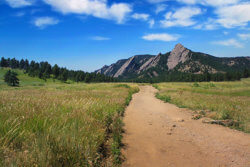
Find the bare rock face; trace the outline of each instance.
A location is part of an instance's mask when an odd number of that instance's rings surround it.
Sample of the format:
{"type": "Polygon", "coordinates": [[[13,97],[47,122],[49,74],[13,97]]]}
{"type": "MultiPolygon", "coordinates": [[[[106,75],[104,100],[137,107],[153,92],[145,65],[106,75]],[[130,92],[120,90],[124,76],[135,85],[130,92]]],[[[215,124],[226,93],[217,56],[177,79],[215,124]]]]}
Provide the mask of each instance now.
{"type": "Polygon", "coordinates": [[[136,55],[127,59],[122,59],[114,63],[109,66],[105,66],[94,72],[117,78],[118,77],[130,79],[143,78],[153,78],[160,77],[164,75],[168,75],[167,71],[171,71],[175,70],[181,72],[196,74],[203,74],[207,72],[215,74],[216,73],[224,73],[231,69],[236,70],[247,68],[249,68],[250,64],[250,57],[223,58],[220,58],[203,53],[199,52],[194,52],[186,48],[180,43],[175,46],[173,50],[164,54],[152,55],[146,54],[140,55],[136,55]]]}
{"type": "Polygon", "coordinates": [[[171,70],[177,66],[180,62],[183,63],[188,60],[189,57],[188,57],[190,50],[186,49],[183,45],[179,44],[177,44],[171,53],[168,59],[168,61],[167,65],[169,70],[171,70]]]}
{"type": "Polygon", "coordinates": [[[128,61],[125,62],[125,63],[116,73],[114,76],[114,77],[118,77],[124,73],[126,69],[133,60],[135,57],[130,58],[128,61]]]}
{"type": "Polygon", "coordinates": [[[159,56],[156,56],[148,67],[147,69],[149,69],[149,68],[157,66],[160,60],[161,55],[157,55],[159,56]]]}
{"type": "Polygon", "coordinates": [[[144,69],[148,69],[148,68],[154,59],[154,57],[151,58],[142,65],[139,70],[138,73],[141,73],[139,72],[146,70],[144,69]]]}
{"type": "Polygon", "coordinates": [[[138,72],[139,73],[153,67],[157,66],[160,60],[161,55],[159,54],[158,56],[150,58],[150,59],[143,64],[140,68],[138,72]]]}

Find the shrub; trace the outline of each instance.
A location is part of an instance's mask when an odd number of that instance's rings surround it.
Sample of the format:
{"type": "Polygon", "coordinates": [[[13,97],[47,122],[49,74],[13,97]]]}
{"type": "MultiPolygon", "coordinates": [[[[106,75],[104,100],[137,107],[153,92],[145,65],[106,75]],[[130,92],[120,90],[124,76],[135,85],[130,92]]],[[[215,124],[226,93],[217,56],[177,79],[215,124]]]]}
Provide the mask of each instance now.
{"type": "Polygon", "coordinates": [[[200,85],[196,82],[191,86],[195,87],[199,87],[200,85]]]}
{"type": "Polygon", "coordinates": [[[170,102],[171,101],[171,97],[169,96],[164,95],[160,95],[158,92],[156,95],[157,98],[165,102],[170,102]]]}

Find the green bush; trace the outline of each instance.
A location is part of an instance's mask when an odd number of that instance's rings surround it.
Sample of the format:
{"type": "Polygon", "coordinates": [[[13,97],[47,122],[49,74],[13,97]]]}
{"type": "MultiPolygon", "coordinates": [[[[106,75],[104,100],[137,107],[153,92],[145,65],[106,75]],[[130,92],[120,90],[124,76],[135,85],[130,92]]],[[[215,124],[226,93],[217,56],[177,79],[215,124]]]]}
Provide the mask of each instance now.
{"type": "Polygon", "coordinates": [[[195,87],[199,87],[200,85],[196,82],[191,86],[195,87]]]}
{"type": "Polygon", "coordinates": [[[157,98],[165,102],[171,102],[171,97],[169,96],[164,95],[160,95],[158,92],[156,95],[157,98]]]}

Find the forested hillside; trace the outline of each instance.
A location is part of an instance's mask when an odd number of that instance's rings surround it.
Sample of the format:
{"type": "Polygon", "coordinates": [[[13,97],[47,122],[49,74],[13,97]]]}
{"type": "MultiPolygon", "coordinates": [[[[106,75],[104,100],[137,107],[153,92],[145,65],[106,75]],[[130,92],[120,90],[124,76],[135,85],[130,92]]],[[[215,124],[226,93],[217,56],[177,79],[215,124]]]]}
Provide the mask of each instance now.
{"type": "Polygon", "coordinates": [[[250,61],[250,57],[235,57],[231,58],[223,57],[217,57],[207,54],[199,52],[195,52],[191,50],[186,48],[182,44],[177,44],[173,50],[164,54],[158,54],[157,56],[149,55],[137,55],[125,60],[120,60],[116,63],[109,66],[105,66],[99,70],[95,72],[99,74],[104,74],[110,76],[121,79],[123,81],[148,82],[180,81],[223,81],[228,81],[239,80],[240,78],[249,77],[250,61]]]}
{"type": "Polygon", "coordinates": [[[19,61],[14,58],[13,59],[7,58],[2,57],[0,63],[0,67],[8,67],[14,69],[19,69],[24,70],[24,73],[27,73],[29,76],[34,77],[38,77],[41,79],[45,80],[45,81],[50,78],[61,80],[61,81],[66,82],[67,80],[71,80],[77,82],[87,82],[85,83],[94,82],[113,82],[116,80],[112,77],[108,76],[102,74],[90,73],[79,70],[78,71],[70,70],[66,69],[68,68],[60,67],[56,64],[53,66],[47,62],[38,62],[25,60],[23,59],[19,61]]]}

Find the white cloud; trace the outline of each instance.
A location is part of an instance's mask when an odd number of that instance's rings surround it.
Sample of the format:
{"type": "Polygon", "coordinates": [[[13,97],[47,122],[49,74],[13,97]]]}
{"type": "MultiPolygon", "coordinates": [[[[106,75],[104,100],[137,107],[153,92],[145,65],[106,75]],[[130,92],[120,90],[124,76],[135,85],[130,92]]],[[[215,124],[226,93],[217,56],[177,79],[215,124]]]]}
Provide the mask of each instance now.
{"type": "Polygon", "coordinates": [[[196,4],[200,4],[206,6],[216,6],[214,7],[220,6],[224,6],[228,5],[237,4],[237,3],[241,1],[239,0],[177,0],[177,1],[182,3],[194,5],[196,4]]]}
{"type": "Polygon", "coordinates": [[[234,39],[227,39],[229,40],[225,40],[212,42],[214,44],[225,46],[232,46],[238,48],[242,48],[245,46],[236,40],[234,39]]]}
{"type": "Polygon", "coordinates": [[[167,6],[168,5],[162,4],[160,4],[156,6],[156,8],[155,13],[158,14],[166,10],[167,6]]]}
{"type": "Polygon", "coordinates": [[[180,26],[182,27],[191,26],[197,23],[191,18],[193,17],[202,14],[202,12],[200,8],[194,7],[183,7],[173,12],[168,12],[165,16],[165,20],[162,20],[161,23],[163,27],[167,27],[180,26]]]}
{"type": "Polygon", "coordinates": [[[55,25],[59,23],[59,20],[52,17],[38,17],[40,18],[36,18],[33,23],[34,25],[42,29],[48,27],[46,26],[55,25]]]}
{"type": "Polygon", "coordinates": [[[33,0],[4,0],[13,8],[18,8],[27,6],[31,6],[33,4],[33,0]]]}
{"type": "Polygon", "coordinates": [[[222,7],[218,8],[215,12],[218,16],[218,18],[217,22],[226,28],[231,28],[239,26],[247,26],[249,21],[250,21],[250,3],[242,3],[240,4],[234,5],[222,7]]]}
{"type": "Polygon", "coordinates": [[[229,28],[242,27],[247,26],[250,21],[250,2],[246,0],[176,0],[179,2],[187,4],[194,5],[200,4],[206,6],[211,6],[215,8],[214,11],[215,16],[216,14],[216,18],[212,19],[214,20],[213,22],[207,21],[207,22],[197,26],[195,28],[201,29],[212,30],[217,28],[220,26],[227,28],[229,28]]]}
{"type": "Polygon", "coordinates": [[[131,17],[137,20],[141,20],[146,21],[148,20],[149,16],[150,15],[142,13],[138,14],[140,13],[136,13],[131,16],[131,17]]]}
{"type": "Polygon", "coordinates": [[[181,37],[178,35],[173,35],[165,33],[160,33],[158,34],[149,34],[142,37],[142,39],[150,41],[163,41],[168,42],[172,41],[176,41],[181,37]]]}
{"type": "Polygon", "coordinates": [[[50,5],[56,10],[64,14],[74,13],[77,14],[82,14],[91,15],[95,17],[100,18],[114,20],[118,23],[123,23],[128,13],[130,13],[132,10],[130,5],[125,3],[114,3],[110,6],[107,5],[107,0],[42,0],[45,2],[50,5]]]}
{"type": "Polygon", "coordinates": [[[218,28],[218,23],[217,25],[216,20],[209,18],[206,22],[198,24],[199,25],[194,26],[194,29],[207,30],[214,30],[218,28]]]}
{"type": "Polygon", "coordinates": [[[250,39],[250,34],[237,34],[238,37],[243,40],[247,40],[250,39]]]}
{"type": "Polygon", "coordinates": [[[101,41],[110,40],[110,38],[99,36],[95,36],[91,38],[92,40],[101,41]]]}
{"type": "Polygon", "coordinates": [[[155,22],[155,21],[156,20],[153,19],[149,20],[148,24],[149,22],[149,27],[152,28],[154,26],[155,22]]]}
{"type": "Polygon", "coordinates": [[[152,28],[154,26],[155,22],[155,20],[153,19],[148,18],[150,17],[150,15],[143,13],[136,13],[131,16],[133,19],[139,20],[146,21],[148,22],[146,23],[148,23],[150,28],[152,28]]]}

